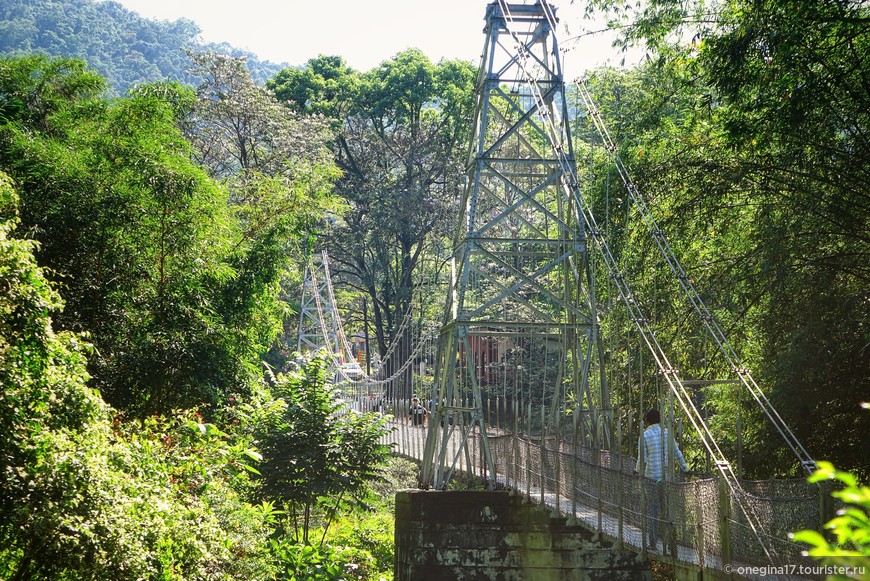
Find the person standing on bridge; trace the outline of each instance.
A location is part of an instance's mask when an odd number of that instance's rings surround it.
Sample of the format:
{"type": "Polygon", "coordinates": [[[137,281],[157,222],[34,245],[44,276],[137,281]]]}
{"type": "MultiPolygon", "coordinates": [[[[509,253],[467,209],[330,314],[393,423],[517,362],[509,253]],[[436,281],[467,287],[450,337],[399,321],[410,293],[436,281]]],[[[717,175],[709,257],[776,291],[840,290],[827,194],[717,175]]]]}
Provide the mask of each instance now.
{"type": "Polygon", "coordinates": [[[656,550],[658,539],[660,514],[665,492],[662,483],[672,479],[668,470],[670,453],[673,449],[674,458],[683,472],[689,471],[682,453],[676,443],[671,437],[667,429],[660,427],[660,412],[654,408],[647,411],[644,417],[644,421],[646,428],[639,439],[638,446],[637,462],[634,473],[642,473],[653,485],[647,494],[648,504],[647,549],[656,550]]]}
{"type": "Polygon", "coordinates": [[[425,406],[421,405],[418,398],[414,396],[409,411],[409,415],[413,426],[425,427],[425,419],[428,414],[428,411],[425,406]]]}

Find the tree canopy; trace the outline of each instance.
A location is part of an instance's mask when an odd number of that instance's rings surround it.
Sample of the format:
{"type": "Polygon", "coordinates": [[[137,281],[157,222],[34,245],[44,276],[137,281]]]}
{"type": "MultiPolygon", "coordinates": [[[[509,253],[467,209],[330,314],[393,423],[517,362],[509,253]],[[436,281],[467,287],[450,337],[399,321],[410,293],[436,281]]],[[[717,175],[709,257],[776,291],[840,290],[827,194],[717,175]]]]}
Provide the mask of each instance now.
{"type": "MultiPolygon", "coordinates": [[[[709,301],[722,307],[717,314],[745,347],[744,356],[761,375],[770,398],[810,452],[866,476],[868,446],[853,447],[855,442],[867,442],[868,420],[858,407],[870,387],[867,361],[870,338],[868,282],[870,260],[870,208],[867,169],[870,156],[866,134],[870,97],[866,80],[870,43],[867,7],[858,3],[772,2],[675,3],[655,0],[630,8],[608,1],[594,3],[609,10],[626,43],[643,42],[650,52],[649,64],[623,75],[597,73],[592,78],[634,174],[682,258],[699,277],[709,301]]],[[[773,429],[751,439],[760,472],[768,472],[771,457],[788,465],[773,429]]]]}
{"type": "Polygon", "coordinates": [[[421,258],[429,246],[451,228],[467,144],[475,73],[470,63],[458,61],[431,62],[427,56],[415,48],[399,53],[365,74],[351,70],[340,58],[323,56],[310,60],[302,71],[283,71],[268,85],[278,97],[299,112],[330,114],[339,132],[333,151],[344,176],[336,183],[338,193],[348,202],[350,209],[332,224],[324,241],[342,276],[368,298],[380,353],[384,353],[391,344],[409,306],[421,258]]]}

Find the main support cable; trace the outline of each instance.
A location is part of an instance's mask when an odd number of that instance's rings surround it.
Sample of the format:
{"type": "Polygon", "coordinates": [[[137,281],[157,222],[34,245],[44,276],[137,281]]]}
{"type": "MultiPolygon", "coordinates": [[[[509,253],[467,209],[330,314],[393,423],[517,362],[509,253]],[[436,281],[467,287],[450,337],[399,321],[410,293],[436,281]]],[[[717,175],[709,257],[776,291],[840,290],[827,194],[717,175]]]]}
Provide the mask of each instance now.
{"type": "MultiPolygon", "coordinates": [[[[418,340],[403,362],[388,377],[376,378],[380,370],[384,368],[387,359],[395,353],[399,340],[393,342],[372,376],[367,374],[355,363],[351,374],[344,364],[349,361],[354,361],[353,352],[347,341],[341,317],[335,299],[327,252],[323,250],[320,262],[324,271],[322,287],[313,264],[309,264],[306,271],[306,281],[310,281],[319,330],[324,340],[323,346],[309,341],[305,343],[312,348],[325,348],[332,361],[336,374],[343,380],[355,383],[363,383],[369,386],[386,385],[401,377],[419,356],[436,333],[437,329],[430,327],[422,329],[418,340]]],[[[401,337],[411,324],[412,301],[395,336],[401,337]]],[[[303,284],[303,294],[309,286],[303,284]]],[[[304,334],[300,328],[300,337],[304,334]]],[[[303,322],[300,316],[300,327],[303,322]]]]}
{"type": "Polygon", "coordinates": [[[631,178],[621,159],[605,125],[601,114],[594,102],[584,82],[578,78],[576,85],[599,135],[603,141],[624,186],[658,248],[667,263],[694,311],[730,366],[799,461],[802,468],[811,474],[816,468],[815,462],[800,442],[758,385],[748,369],[744,367],[739,357],[678,260],[673,250],[655,220],[638,188],[631,178]]]}

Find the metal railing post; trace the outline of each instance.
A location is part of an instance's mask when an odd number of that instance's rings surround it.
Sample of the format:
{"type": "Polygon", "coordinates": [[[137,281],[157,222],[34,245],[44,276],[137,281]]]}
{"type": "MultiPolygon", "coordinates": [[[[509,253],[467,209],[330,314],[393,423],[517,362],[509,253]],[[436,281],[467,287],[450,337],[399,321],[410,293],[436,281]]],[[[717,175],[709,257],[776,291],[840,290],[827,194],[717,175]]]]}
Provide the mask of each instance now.
{"type": "Polygon", "coordinates": [[[730,520],[731,515],[730,494],[730,490],[727,482],[721,475],[717,475],[716,479],[718,491],[718,514],[720,539],[720,543],[723,567],[732,563],[731,531],[730,520]]]}

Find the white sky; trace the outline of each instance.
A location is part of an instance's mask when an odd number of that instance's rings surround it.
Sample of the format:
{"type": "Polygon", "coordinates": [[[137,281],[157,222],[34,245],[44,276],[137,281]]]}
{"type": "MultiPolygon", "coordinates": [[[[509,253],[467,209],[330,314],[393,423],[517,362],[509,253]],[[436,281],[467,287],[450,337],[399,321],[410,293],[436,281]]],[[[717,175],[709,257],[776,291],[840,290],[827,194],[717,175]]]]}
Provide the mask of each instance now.
{"type": "MultiPolygon", "coordinates": [[[[183,17],[195,21],[202,31],[201,36],[205,42],[225,42],[258,55],[261,59],[299,65],[320,54],[341,55],[355,69],[367,71],[407,47],[421,48],[435,63],[442,58],[461,58],[478,64],[484,41],[483,22],[487,0],[247,0],[240,2],[221,0],[118,0],[121,4],[147,18],[174,20],[183,17]]],[[[599,34],[583,36],[582,42],[569,42],[564,38],[604,27],[582,18],[582,0],[551,0],[559,9],[561,47],[568,50],[562,58],[568,81],[584,69],[605,64],[618,65],[622,56],[610,46],[611,38],[599,34]]]]}

